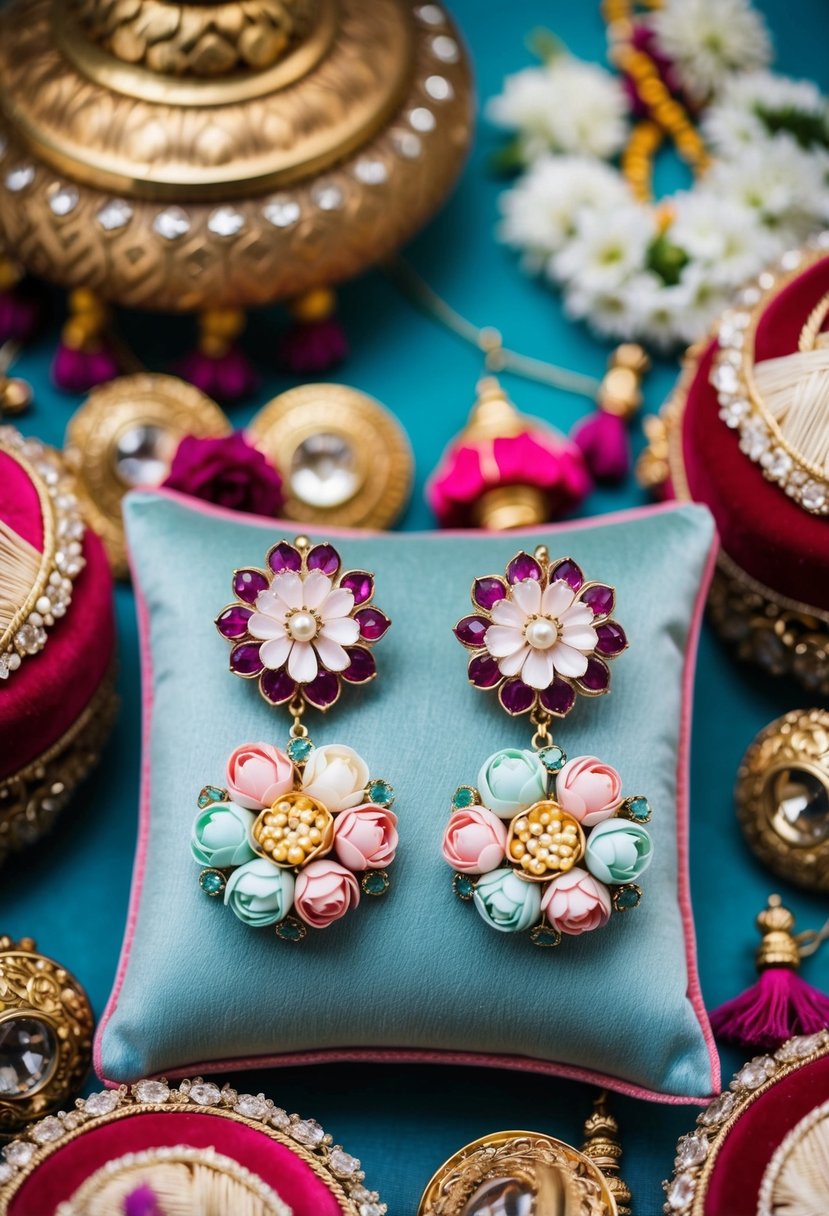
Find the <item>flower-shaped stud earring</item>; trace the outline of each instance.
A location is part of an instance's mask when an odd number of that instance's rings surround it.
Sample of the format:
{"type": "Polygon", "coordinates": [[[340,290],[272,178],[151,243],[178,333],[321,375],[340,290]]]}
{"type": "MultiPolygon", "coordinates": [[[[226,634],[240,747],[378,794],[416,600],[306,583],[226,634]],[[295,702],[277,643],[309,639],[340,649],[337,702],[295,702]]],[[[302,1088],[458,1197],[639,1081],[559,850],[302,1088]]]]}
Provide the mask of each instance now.
{"type": "Polygon", "coordinates": [[[285,751],[267,743],[244,744],[230,753],[222,786],[207,785],[200,792],[190,851],[202,868],[198,883],[207,895],[221,898],[243,923],[257,927],[273,926],[279,938],[295,942],[305,937],[308,926],[323,930],[359,904],[361,893],[379,897],[390,887],[386,868],[394,859],[398,841],[393,789],[387,781],[370,777],[368,765],[352,748],[337,743],[315,748],[302,719],[308,706],[326,712],[338,701],[343,684],[363,685],[377,676],[371,646],[384,635],[391,622],[373,603],[374,577],[362,569],[342,572],[340,554],[329,544],[312,544],[302,536],[291,543],[283,539],[269,550],[264,567],[235,570],[232,583],[236,601],[223,609],[215,621],[220,634],[231,643],[230,672],[257,682],[261,695],[271,706],[285,706],[294,719],[285,751]]]}
{"type": "Polygon", "coordinates": [[[457,639],[471,651],[467,677],[477,689],[497,691],[501,707],[513,717],[528,713],[535,730],[531,749],[506,748],[489,757],[480,768],[476,785],[458,786],[443,841],[444,858],[454,870],[453,888],[460,899],[472,902],[488,925],[502,932],[530,930],[533,943],[542,946],[559,945],[563,935],[576,935],[605,926],[611,914],[638,906],[642,893],[637,881],[652,859],[652,841],[644,825],[652,818],[648,800],[640,795],[623,797],[621,777],[613,767],[588,754],[569,759],[549,734],[552,721],[570,714],[579,695],[596,697],[610,691],[610,662],[628,647],[625,632],[612,618],[616,591],[603,583],[588,581],[571,557],[552,561],[543,545],[533,553],[518,552],[502,576],[477,577],[472,588],[473,613],[454,626],[457,639]]]}

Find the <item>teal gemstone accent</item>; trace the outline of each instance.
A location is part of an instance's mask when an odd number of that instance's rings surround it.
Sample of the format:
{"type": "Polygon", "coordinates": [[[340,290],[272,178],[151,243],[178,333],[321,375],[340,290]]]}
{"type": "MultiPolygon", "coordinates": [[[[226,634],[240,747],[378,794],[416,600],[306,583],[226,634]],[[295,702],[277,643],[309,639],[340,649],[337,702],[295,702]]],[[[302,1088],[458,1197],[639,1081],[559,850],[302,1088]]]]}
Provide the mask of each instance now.
{"type": "Polygon", "coordinates": [[[303,940],[307,934],[307,929],[302,923],[293,917],[287,917],[276,925],[275,930],[276,936],[281,940],[293,942],[298,942],[303,940]]]}
{"type": "Polygon", "coordinates": [[[641,889],[637,886],[632,884],[617,888],[613,893],[613,904],[616,911],[622,912],[636,908],[641,901],[642,895],[641,889]]]}
{"type": "Polygon", "coordinates": [[[478,804],[480,800],[478,792],[473,786],[459,786],[452,798],[452,806],[453,810],[463,809],[478,804]]]}
{"type": "Polygon", "coordinates": [[[290,759],[296,764],[301,764],[307,761],[314,747],[313,742],[308,738],[297,738],[290,741],[287,748],[287,752],[290,759]]]}
{"type": "Polygon", "coordinates": [[[386,781],[381,779],[371,780],[366,791],[370,802],[378,806],[386,808],[390,807],[394,801],[394,792],[393,787],[386,781]]]}
{"type": "Polygon", "coordinates": [[[561,945],[562,934],[546,921],[542,921],[532,929],[530,936],[533,944],[541,948],[553,948],[561,945]]]}
{"type": "Polygon", "coordinates": [[[648,799],[643,796],[635,796],[626,799],[623,805],[623,812],[625,816],[638,823],[645,823],[649,822],[652,816],[652,811],[648,799]]]}
{"type": "Polygon", "coordinates": [[[567,759],[566,753],[557,745],[551,745],[539,751],[539,759],[549,773],[557,773],[565,766],[567,759]]]}
{"type": "Polygon", "coordinates": [[[211,804],[224,802],[228,801],[229,796],[228,791],[211,785],[206,785],[201,791],[197,800],[199,809],[204,809],[211,804]]]}
{"type": "Polygon", "coordinates": [[[378,897],[384,895],[390,887],[390,881],[388,875],[385,871],[368,871],[363,876],[361,882],[362,889],[365,894],[378,897]]]}
{"type": "Polygon", "coordinates": [[[226,886],[226,877],[222,872],[214,869],[205,869],[200,873],[199,880],[199,884],[203,892],[209,896],[216,897],[222,894],[226,886]]]}
{"type": "Polygon", "coordinates": [[[458,898],[465,902],[472,900],[475,893],[475,883],[472,877],[468,875],[460,873],[455,873],[452,884],[454,892],[458,898]]]}

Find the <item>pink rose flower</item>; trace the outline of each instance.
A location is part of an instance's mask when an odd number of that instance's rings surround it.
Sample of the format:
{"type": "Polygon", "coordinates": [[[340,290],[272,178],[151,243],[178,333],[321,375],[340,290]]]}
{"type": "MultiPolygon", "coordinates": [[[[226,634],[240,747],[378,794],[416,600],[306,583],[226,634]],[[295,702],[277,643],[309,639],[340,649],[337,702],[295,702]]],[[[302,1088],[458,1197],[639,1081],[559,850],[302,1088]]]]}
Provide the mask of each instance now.
{"type": "Polygon", "coordinates": [[[339,861],[350,870],[359,872],[369,869],[382,869],[393,862],[398,844],[397,816],[389,810],[370,804],[341,812],[335,820],[334,848],[339,861]]]}
{"type": "Polygon", "coordinates": [[[562,808],[579,821],[584,828],[590,828],[611,816],[621,801],[622,782],[618,772],[611,766],[592,756],[578,756],[567,762],[556,777],[556,800],[562,808]]]}
{"type": "Polygon", "coordinates": [[[296,878],[294,901],[295,911],[306,923],[315,928],[326,928],[360,903],[360,886],[351,871],[328,859],[313,861],[299,872],[296,878]]]}
{"type": "Polygon", "coordinates": [[[169,474],[163,484],[167,487],[233,510],[267,516],[278,515],[284,503],[281,477],[261,451],[251,445],[240,431],[218,438],[183,437],[173,459],[169,474]]]}
{"type": "Polygon", "coordinates": [[[471,806],[452,813],[444,835],[443,846],[443,857],[456,870],[463,873],[480,874],[489,872],[499,867],[505,855],[507,839],[507,824],[491,811],[481,806],[471,806]]]}
{"type": "Polygon", "coordinates": [[[226,784],[232,800],[247,809],[256,810],[271,806],[275,800],[292,789],[294,781],[294,766],[286,754],[269,744],[258,743],[241,745],[232,753],[227,763],[226,784]]]}
{"type": "Polygon", "coordinates": [[[607,923],[611,912],[611,898],[607,887],[582,868],[574,868],[552,880],[546,888],[541,901],[541,909],[552,926],[563,934],[576,935],[602,927],[607,923]]]}

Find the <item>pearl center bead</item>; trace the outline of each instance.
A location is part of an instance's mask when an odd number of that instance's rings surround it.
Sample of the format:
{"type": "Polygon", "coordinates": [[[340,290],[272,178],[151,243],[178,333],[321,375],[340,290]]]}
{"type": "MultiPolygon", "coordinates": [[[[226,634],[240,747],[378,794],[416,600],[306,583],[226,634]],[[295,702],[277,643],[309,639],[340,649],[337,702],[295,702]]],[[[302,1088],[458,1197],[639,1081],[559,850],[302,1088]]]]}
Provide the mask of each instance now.
{"type": "Polygon", "coordinates": [[[287,623],[288,632],[295,641],[302,642],[310,642],[317,636],[317,623],[315,618],[311,613],[304,611],[298,611],[290,617],[287,623]]]}
{"type": "Polygon", "coordinates": [[[526,628],[525,637],[528,644],[535,649],[542,650],[548,649],[558,640],[558,629],[556,623],[547,618],[537,618],[529,623],[526,628]]]}

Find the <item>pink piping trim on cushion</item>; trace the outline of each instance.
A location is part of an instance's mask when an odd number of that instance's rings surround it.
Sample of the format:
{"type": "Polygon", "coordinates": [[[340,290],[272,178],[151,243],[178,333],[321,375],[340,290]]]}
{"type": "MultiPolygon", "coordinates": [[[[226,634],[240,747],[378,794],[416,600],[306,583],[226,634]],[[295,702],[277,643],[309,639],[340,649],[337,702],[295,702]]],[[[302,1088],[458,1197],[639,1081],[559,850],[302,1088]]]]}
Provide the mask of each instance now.
{"type": "MultiPolygon", "coordinates": [[[[180,1077],[192,1073],[335,1062],[419,1062],[494,1067],[552,1075],[612,1088],[616,1092],[640,1099],[678,1105],[704,1104],[710,1099],[661,1094],[590,1070],[517,1056],[402,1049],[336,1049],[195,1064],[184,1069],[166,1070],[166,1075],[180,1077]]],[[[721,1081],[719,1058],[696,975],[696,942],[690,896],[688,856],[689,799],[688,765],[697,643],[708,590],[718,550],[718,538],[714,537],[691,618],[682,677],[682,706],[677,764],[678,864],[678,895],[684,933],[689,1000],[698,1019],[711,1061],[712,1092],[719,1092],[721,1081]]],[[[152,664],[148,609],[130,557],[131,574],[135,593],[141,657],[143,710],[142,719],[142,764],[139,831],[125,936],[113,990],[97,1029],[94,1046],[94,1070],[105,1085],[114,1088],[120,1084],[104,1076],[102,1046],[104,1032],[117,1007],[130,956],[141,897],[150,824],[150,732],[153,704],[152,664]]],[[[565,523],[552,531],[575,531],[588,527],[605,526],[684,509],[684,505],[668,502],[565,523]]],[[[167,489],[158,489],[151,493],[174,501],[196,513],[212,515],[239,524],[240,514],[167,489]]],[[[243,521],[265,528],[290,531],[296,526],[291,522],[248,515],[243,521]]],[[[326,528],[327,535],[355,537],[383,534],[352,529],[326,528]]],[[[439,534],[471,537],[469,530],[445,530],[439,534]]],[[[509,534],[517,536],[539,532],[538,527],[509,534]]],[[[408,535],[435,536],[433,531],[408,535]]]]}

